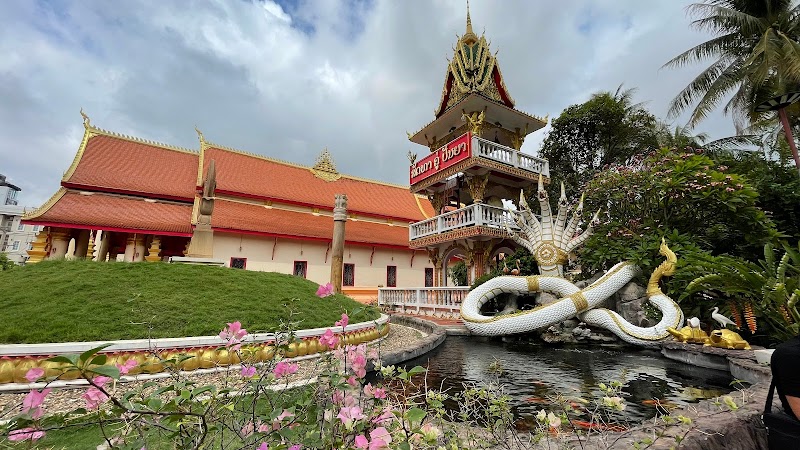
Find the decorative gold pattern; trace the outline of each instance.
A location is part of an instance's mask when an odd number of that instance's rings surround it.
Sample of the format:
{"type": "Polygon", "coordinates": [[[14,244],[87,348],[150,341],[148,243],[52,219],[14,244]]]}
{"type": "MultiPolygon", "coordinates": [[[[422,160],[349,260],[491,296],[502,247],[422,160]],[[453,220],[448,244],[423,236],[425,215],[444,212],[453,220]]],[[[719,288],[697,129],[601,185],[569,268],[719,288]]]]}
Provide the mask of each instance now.
{"type": "Polygon", "coordinates": [[[341,176],[336,169],[335,165],[330,154],[326,147],[318,157],[315,165],[310,170],[316,177],[329,182],[338,180],[341,176]]]}
{"type": "MultiPolygon", "coordinates": [[[[421,181],[410,186],[411,192],[419,192],[433,185],[441,182],[465,170],[470,167],[475,166],[490,168],[496,171],[505,173],[529,180],[533,181],[538,180],[540,174],[533,172],[516,168],[511,166],[484,158],[478,157],[472,157],[428,177],[421,181]]],[[[550,184],[550,178],[548,177],[542,177],[544,184],[550,184]]]]}
{"type": "Polygon", "coordinates": [[[150,247],[148,250],[148,254],[145,258],[146,261],[151,262],[158,262],[162,260],[160,255],[161,249],[161,244],[159,236],[153,236],[150,247]]]}
{"type": "Polygon", "coordinates": [[[528,287],[528,292],[538,292],[540,289],[539,280],[539,276],[527,276],[526,279],[528,287]]]}
{"type": "MultiPolygon", "coordinates": [[[[210,346],[201,347],[162,349],[157,356],[146,350],[107,353],[107,365],[121,364],[132,359],[137,361],[138,365],[129,371],[127,375],[136,375],[144,373],[157,373],[169,368],[169,360],[181,355],[192,356],[180,362],[178,367],[184,371],[192,371],[202,368],[207,369],[241,363],[239,355],[224,348],[210,346]]],[[[79,372],[61,373],[62,363],[47,362],[48,356],[35,355],[0,359],[0,384],[15,383],[29,384],[24,375],[32,368],[44,368],[46,378],[59,376],[59,380],[73,380],[78,378],[79,372]]],[[[356,345],[385,337],[389,331],[390,324],[386,323],[380,331],[375,327],[344,333],[336,333],[340,338],[339,348],[345,345],[356,345]]],[[[277,354],[274,341],[270,341],[242,346],[242,359],[251,364],[269,362],[277,354]]],[[[285,357],[303,356],[329,351],[318,343],[318,336],[303,338],[300,342],[291,343],[285,357]]]]}
{"type": "Polygon", "coordinates": [[[588,309],[589,305],[588,306],[588,301],[582,291],[579,291],[569,296],[573,303],[576,309],[577,313],[581,313],[588,309]]]}
{"type": "Polygon", "coordinates": [[[26,251],[29,257],[26,264],[31,264],[40,262],[46,258],[49,250],[49,227],[43,227],[36,236],[34,241],[33,241],[31,250],[26,251]]]}
{"type": "Polygon", "coordinates": [[[468,178],[467,181],[469,191],[472,198],[476,203],[483,203],[487,183],[489,179],[488,174],[480,176],[473,176],[468,178]]]}
{"type": "Polygon", "coordinates": [[[58,191],[49,199],[43,204],[38,208],[27,213],[23,214],[22,220],[31,220],[39,217],[45,213],[57,203],[67,192],[66,188],[60,187],[58,191]]]}
{"type": "Polygon", "coordinates": [[[485,236],[501,238],[508,238],[509,234],[504,230],[497,228],[481,226],[471,226],[435,235],[426,236],[422,238],[410,241],[409,248],[416,249],[426,247],[442,243],[446,243],[458,239],[463,239],[478,236],[485,236]]]}

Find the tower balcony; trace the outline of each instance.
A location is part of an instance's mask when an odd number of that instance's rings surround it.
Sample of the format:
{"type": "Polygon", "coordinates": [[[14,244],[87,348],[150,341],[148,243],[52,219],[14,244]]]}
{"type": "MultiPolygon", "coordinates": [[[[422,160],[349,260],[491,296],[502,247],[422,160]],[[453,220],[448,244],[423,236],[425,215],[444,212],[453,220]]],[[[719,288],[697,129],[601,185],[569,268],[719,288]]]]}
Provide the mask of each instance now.
{"type": "Polygon", "coordinates": [[[492,179],[489,184],[503,184],[516,185],[525,184],[538,180],[539,176],[549,180],[549,164],[547,160],[523,153],[510,147],[487,140],[467,132],[456,138],[421,160],[412,164],[410,168],[410,190],[416,193],[437,191],[446,185],[448,180],[457,174],[488,173],[492,179]]]}
{"type": "Polygon", "coordinates": [[[514,231],[519,230],[510,212],[503,208],[480,203],[476,203],[462,208],[444,213],[426,220],[414,223],[409,226],[409,239],[411,248],[419,248],[435,244],[466,238],[483,236],[505,238],[509,236],[506,230],[506,224],[514,231]]]}

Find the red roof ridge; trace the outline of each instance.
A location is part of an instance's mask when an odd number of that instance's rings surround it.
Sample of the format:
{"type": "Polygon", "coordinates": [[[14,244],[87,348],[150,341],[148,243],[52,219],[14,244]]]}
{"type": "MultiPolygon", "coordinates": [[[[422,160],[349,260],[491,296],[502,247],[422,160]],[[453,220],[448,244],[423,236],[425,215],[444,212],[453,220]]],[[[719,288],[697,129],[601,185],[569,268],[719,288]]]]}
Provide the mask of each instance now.
{"type": "Polygon", "coordinates": [[[83,155],[90,139],[96,136],[104,136],[137,143],[168,150],[191,154],[198,154],[198,151],[168,144],[119,133],[99,128],[94,126],[89,123],[88,119],[84,119],[85,132],[77,153],[74,158],[72,163],[62,177],[62,181],[68,181],[70,177],[74,174],[83,155]]]}
{"type": "MultiPolygon", "coordinates": [[[[312,171],[313,167],[287,161],[276,158],[263,155],[230,147],[213,143],[208,141],[204,141],[204,148],[213,148],[219,150],[228,151],[255,158],[307,170],[312,171]]],[[[345,178],[357,181],[382,185],[390,187],[408,190],[410,186],[390,183],[382,181],[345,174],[340,174],[341,178],[345,178]]],[[[201,172],[199,172],[198,180],[200,180],[201,172]]]]}
{"type": "Polygon", "coordinates": [[[31,211],[26,213],[22,216],[22,220],[31,220],[36,218],[47,212],[51,208],[69,191],[63,187],[59,187],[59,189],[45,202],[39,207],[31,211]]]}

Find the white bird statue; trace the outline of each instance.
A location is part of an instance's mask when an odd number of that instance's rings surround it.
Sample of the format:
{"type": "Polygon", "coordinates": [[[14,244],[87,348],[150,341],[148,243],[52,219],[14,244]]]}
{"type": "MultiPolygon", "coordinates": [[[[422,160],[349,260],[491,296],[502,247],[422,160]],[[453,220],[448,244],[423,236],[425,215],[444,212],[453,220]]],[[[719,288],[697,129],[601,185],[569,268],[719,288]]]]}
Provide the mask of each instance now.
{"type": "Polygon", "coordinates": [[[699,329],[700,327],[700,322],[699,318],[695,317],[693,317],[689,319],[688,318],[687,322],[690,327],[694,329],[699,329]]]}
{"type": "Polygon", "coordinates": [[[719,309],[718,307],[714,307],[711,315],[713,320],[717,321],[720,325],[720,327],[724,329],[728,325],[732,325],[736,328],[738,328],[735,322],[731,320],[727,317],[723,315],[718,313],[719,309]]]}

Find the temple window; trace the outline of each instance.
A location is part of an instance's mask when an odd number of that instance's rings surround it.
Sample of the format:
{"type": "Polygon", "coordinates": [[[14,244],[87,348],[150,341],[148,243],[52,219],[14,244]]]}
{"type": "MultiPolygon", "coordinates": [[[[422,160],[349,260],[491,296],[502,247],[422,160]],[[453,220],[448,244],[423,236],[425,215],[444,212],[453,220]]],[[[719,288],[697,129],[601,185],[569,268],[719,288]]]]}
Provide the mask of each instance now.
{"type": "Polygon", "coordinates": [[[433,268],[425,268],[425,287],[433,287],[434,276],[434,272],[433,268]]]}
{"type": "Polygon", "coordinates": [[[12,247],[12,251],[16,251],[20,249],[19,248],[20,241],[14,241],[12,247]]]}
{"type": "Polygon", "coordinates": [[[25,225],[20,221],[18,224],[17,231],[24,231],[25,225]]]}
{"type": "Polygon", "coordinates": [[[342,281],[343,286],[354,286],[355,274],[355,264],[345,263],[343,269],[343,283],[342,281]]]}
{"type": "Polygon", "coordinates": [[[387,266],[387,271],[386,286],[389,287],[396,287],[397,285],[397,267],[395,266],[387,266]]]}
{"type": "Polygon", "coordinates": [[[300,277],[306,278],[307,276],[307,261],[294,261],[294,266],[293,275],[300,277]]]}
{"type": "Polygon", "coordinates": [[[247,258],[233,258],[233,256],[230,260],[230,267],[233,268],[240,269],[244,269],[246,268],[246,264],[247,258]]]}

